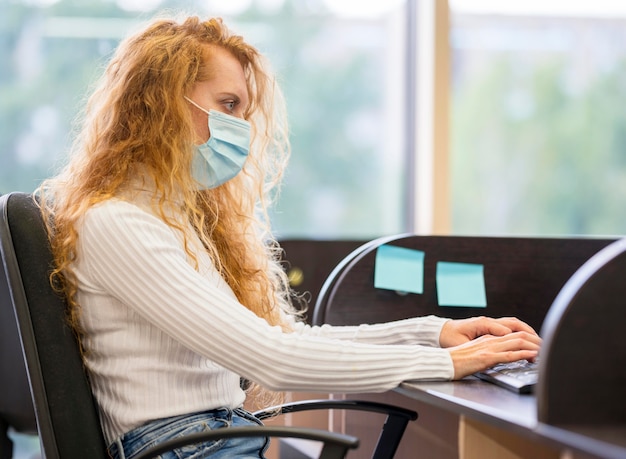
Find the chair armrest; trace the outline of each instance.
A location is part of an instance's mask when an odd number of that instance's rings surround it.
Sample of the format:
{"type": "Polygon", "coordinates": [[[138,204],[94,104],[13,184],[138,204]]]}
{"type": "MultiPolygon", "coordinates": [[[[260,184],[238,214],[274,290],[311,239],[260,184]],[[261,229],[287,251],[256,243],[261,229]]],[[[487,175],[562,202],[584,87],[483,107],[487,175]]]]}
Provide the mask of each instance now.
{"type": "Polygon", "coordinates": [[[409,421],[417,420],[418,414],[414,411],[388,404],[376,402],[356,400],[342,400],[323,399],[288,403],[255,412],[254,415],[261,420],[280,414],[284,414],[310,410],[335,409],[365,411],[386,414],[387,418],[383,426],[373,454],[373,459],[389,459],[393,458],[409,421]]]}
{"type": "Polygon", "coordinates": [[[191,434],[163,442],[135,456],[134,459],[148,459],[153,458],[165,452],[184,446],[196,443],[221,439],[249,437],[280,437],[299,438],[322,442],[323,446],[319,459],[339,459],[344,458],[349,449],[354,449],[358,447],[359,441],[357,437],[315,429],[288,427],[252,426],[248,427],[227,427],[214,430],[191,434]]]}
{"type": "Polygon", "coordinates": [[[261,420],[269,418],[278,414],[285,414],[303,411],[316,410],[342,409],[347,410],[353,410],[373,412],[395,416],[409,420],[417,420],[418,414],[414,411],[393,405],[376,402],[357,400],[347,400],[322,399],[318,400],[309,400],[287,403],[254,412],[254,416],[261,420]]]}

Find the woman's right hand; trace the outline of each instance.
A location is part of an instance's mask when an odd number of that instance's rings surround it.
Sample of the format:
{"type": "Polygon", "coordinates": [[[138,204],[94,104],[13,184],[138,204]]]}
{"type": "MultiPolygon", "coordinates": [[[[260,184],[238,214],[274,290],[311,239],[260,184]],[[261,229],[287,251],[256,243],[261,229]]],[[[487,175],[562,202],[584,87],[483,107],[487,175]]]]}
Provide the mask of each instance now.
{"type": "Polygon", "coordinates": [[[519,331],[500,336],[484,335],[462,344],[448,348],[453,362],[455,372],[454,379],[459,379],[490,367],[499,363],[506,363],[524,359],[532,361],[537,357],[541,343],[541,338],[535,334],[523,331],[519,331]]]}

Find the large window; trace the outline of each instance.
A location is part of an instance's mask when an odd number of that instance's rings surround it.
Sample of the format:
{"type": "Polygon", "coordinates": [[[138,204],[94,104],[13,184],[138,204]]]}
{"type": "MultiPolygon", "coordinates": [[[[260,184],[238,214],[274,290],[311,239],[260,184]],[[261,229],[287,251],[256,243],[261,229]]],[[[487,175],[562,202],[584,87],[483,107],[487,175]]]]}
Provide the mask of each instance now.
{"type": "Polygon", "coordinates": [[[166,8],[176,10],[181,6],[189,13],[223,17],[232,29],[243,35],[269,57],[278,75],[286,96],[290,115],[293,152],[280,199],[272,216],[279,237],[372,237],[401,231],[404,181],[402,169],[403,89],[403,1],[377,2],[272,0],[202,1],[197,2],[144,0],[74,2],[69,0],[24,0],[1,3],[2,40],[0,44],[4,64],[0,72],[0,192],[32,190],[61,163],[70,140],[71,122],[82,102],[89,85],[100,72],[119,40],[141,21],[166,8]]]}
{"type": "Polygon", "coordinates": [[[619,1],[568,2],[554,0],[511,2],[480,0],[451,0],[452,89],[451,158],[453,232],[459,234],[596,234],[626,234],[626,113],[624,106],[626,89],[626,3],[619,1]]]}

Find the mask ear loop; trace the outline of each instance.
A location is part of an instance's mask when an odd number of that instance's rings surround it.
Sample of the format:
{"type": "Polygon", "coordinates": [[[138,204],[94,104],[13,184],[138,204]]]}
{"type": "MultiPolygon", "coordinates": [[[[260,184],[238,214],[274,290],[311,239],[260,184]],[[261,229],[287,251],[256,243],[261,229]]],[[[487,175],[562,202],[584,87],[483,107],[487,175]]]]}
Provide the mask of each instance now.
{"type": "Polygon", "coordinates": [[[199,109],[208,115],[209,115],[209,111],[208,111],[201,107],[195,102],[186,96],[183,96],[186,100],[197,108],[199,109]]]}

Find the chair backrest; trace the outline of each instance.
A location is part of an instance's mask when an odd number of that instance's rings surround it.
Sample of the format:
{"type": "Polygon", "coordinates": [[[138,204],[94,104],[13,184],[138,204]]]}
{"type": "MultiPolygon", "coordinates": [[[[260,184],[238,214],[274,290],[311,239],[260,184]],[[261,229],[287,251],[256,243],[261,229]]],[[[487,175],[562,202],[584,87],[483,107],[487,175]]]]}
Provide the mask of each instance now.
{"type": "Polygon", "coordinates": [[[0,263],[0,459],[10,458],[12,453],[12,446],[7,435],[9,427],[19,433],[32,434],[37,434],[37,429],[33,406],[29,388],[27,375],[21,348],[17,326],[3,266],[0,263]]]}
{"type": "Polygon", "coordinates": [[[0,197],[0,237],[2,257],[11,299],[16,316],[34,404],[38,430],[43,451],[47,459],[106,459],[106,450],[97,412],[83,364],[77,340],[66,319],[66,300],[50,286],[49,277],[53,261],[48,239],[39,208],[31,195],[23,193],[12,193],[0,197]]]}

